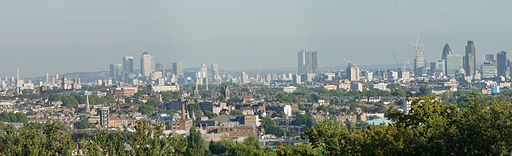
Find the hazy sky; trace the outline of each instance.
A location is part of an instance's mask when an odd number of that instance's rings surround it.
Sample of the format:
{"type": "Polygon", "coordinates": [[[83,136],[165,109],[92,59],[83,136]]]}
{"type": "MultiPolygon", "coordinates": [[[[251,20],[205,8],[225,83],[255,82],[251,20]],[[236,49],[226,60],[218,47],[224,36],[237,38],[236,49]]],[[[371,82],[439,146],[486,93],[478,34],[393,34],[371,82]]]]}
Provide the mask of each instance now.
{"type": "Polygon", "coordinates": [[[346,66],[343,57],[358,64],[394,64],[393,53],[397,56],[399,62],[413,61],[415,37],[420,34],[424,41],[428,61],[439,60],[444,43],[448,42],[455,53],[463,53],[466,40],[474,40],[477,51],[477,62],[481,62],[483,54],[496,53],[501,50],[512,51],[512,1],[508,0],[485,1],[459,0],[361,0],[354,1],[330,0],[257,0],[253,1],[237,0],[182,0],[178,1],[168,0],[155,1],[149,0],[5,0],[0,2],[0,76],[13,75],[16,68],[20,68],[22,76],[38,76],[46,73],[62,73],[80,71],[94,71],[107,70],[110,63],[121,63],[122,56],[129,55],[135,56],[137,70],[141,52],[147,50],[154,55],[155,61],[167,65],[175,61],[182,62],[185,67],[198,67],[203,63],[207,64],[218,63],[222,69],[237,70],[254,70],[272,68],[296,68],[297,52],[300,48],[318,50],[319,66],[346,66]]]}

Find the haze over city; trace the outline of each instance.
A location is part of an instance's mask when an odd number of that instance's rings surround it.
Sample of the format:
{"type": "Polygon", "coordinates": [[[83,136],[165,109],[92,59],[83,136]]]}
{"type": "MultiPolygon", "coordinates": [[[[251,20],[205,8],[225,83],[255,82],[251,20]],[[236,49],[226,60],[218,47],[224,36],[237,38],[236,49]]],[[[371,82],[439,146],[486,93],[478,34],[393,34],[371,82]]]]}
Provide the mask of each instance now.
{"type": "MultiPolygon", "coordinates": [[[[122,61],[120,56],[129,55],[138,58],[143,51],[150,51],[156,61],[168,66],[173,62],[182,62],[184,67],[192,67],[199,68],[201,64],[217,63],[225,70],[260,70],[280,68],[294,69],[296,65],[296,54],[301,48],[319,51],[318,61],[319,67],[332,66],[346,66],[345,58],[359,65],[368,64],[395,64],[393,53],[397,58],[399,63],[411,62],[415,55],[414,43],[418,34],[423,39],[427,61],[439,59],[444,43],[449,43],[454,53],[463,54],[466,40],[474,40],[477,52],[477,62],[483,59],[483,54],[494,54],[502,50],[511,51],[512,30],[511,11],[508,7],[512,2],[503,0],[491,1],[433,1],[421,0],[415,1],[405,0],[392,2],[384,1],[359,1],[355,2],[337,1],[193,1],[134,1],[130,0],[102,1],[67,1],[63,0],[47,1],[6,1],[0,2],[0,50],[2,54],[0,61],[0,75],[14,75],[16,68],[20,68],[22,77],[43,76],[45,72],[54,73],[108,71],[108,64],[122,61]]],[[[139,67],[137,60],[135,66],[139,67]]]]}
{"type": "Polygon", "coordinates": [[[512,1],[500,0],[487,1],[465,0],[401,0],[391,1],[377,0],[355,1],[331,0],[200,0],[196,1],[158,0],[72,0],[14,0],[0,2],[0,155],[80,155],[165,156],[169,155],[192,156],[251,156],[426,155],[512,155],[512,149],[512,15],[512,1]]]}

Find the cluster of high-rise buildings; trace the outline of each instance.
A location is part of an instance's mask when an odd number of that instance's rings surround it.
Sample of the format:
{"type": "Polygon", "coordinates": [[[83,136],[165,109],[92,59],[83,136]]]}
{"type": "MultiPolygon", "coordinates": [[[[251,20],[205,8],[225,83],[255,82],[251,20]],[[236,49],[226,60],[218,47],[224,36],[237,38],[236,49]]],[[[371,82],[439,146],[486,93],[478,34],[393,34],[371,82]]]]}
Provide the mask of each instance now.
{"type": "Polygon", "coordinates": [[[7,90],[11,92],[4,92],[2,93],[17,94],[21,94],[23,90],[32,90],[39,87],[42,90],[55,90],[59,89],[64,90],[74,90],[81,89],[82,87],[80,78],[76,77],[69,79],[63,76],[59,76],[59,74],[51,75],[46,72],[44,79],[36,84],[31,81],[33,80],[24,80],[20,78],[20,72],[18,68],[15,75],[17,76],[13,76],[9,79],[6,75],[4,79],[0,78],[0,90],[7,90]]]}
{"type": "Polygon", "coordinates": [[[474,41],[467,41],[464,54],[459,54],[453,53],[449,45],[445,43],[442,53],[441,59],[430,63],[430,67],[425,65],[425,58],[424,51],[418,49],[414,61],[414,74],[416,77],[429,76],[438,76],[455,77],[459,76],[466,77],[473,79],[484,79],[502,77],[507,79],[510,78],[510,62],[506,55],[506,51],[502,51],[496,54],[496,60],[493,54],[486,54],[484,57],[483,64],[480,66],[477,65],[476,50],[474,41]]]}
{"type": "Polygon", "coordinates": [[[317,73],[318,71],[317,56],[317,52],[312,51],[308,50],[301,49],[298,53],[298,74],[304,75],[306,74],[310,74],[317,73]]]}
{"type": "MultiPolygon", "coordinates": [[[[315,78],[322,77],[322,76],[332,74],[349,81],[365,81],[398,80],[408,80],[413,78],[428,77],[445,79],[450,78],[479,79],[491,79],[510,80],[512,72],[512,64],[507,57],[507,52],[503,51],[499,52],[496,54],[486,54],[484,57],[483,63],[479,64],[477,63],[475,41],[468,41],[464,49],[464,53],[454,53],[447,42],[444,46],[441,55],[441,59],[430,62],[427,61],[424,47],[422,43],[417,42],[415,50],[416,50],[415,56],[413,62],[412,69],[407,65],[400,67],[397,69],[380,69],[371,71],[362,69],[355,64],[346,60],[345,61],[349,63],[343,74],[327,73],[323,75],[316,75],[315,78]]],[[[304,50],[300,50],[298,53],[298,66],[297,75],[305,75],[318,72],[316,61],[317,53],[315,52],[308,52],[304,50]]]]}
{"type": "Polygon", "coordinates": [[[131,84],[136,84],[149,82],[164,85],[166,82],[171,83],[176,83],[178,77],[183,75],[181,64],[177,62],[173,62],[170,69],[166,69],[163,64],[155,63],[152,55],[148,52],[144,51],[141,55],[140,60],[140,70],[136,71],[133,56],[124,56],[121,64],[109,64],[109,70],[108,77],[106,81],[114,81],[111,83],[117,83],[121,82],[131,84]]]}

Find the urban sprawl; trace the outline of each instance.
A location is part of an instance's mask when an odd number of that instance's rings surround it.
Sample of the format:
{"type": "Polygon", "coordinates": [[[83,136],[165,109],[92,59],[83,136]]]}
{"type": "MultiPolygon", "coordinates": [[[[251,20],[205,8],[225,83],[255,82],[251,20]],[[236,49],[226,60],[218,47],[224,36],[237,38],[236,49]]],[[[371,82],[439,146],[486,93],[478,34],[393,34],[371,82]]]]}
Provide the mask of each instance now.
{"type": "MultiPolygon", "coordinates": [[[[460,105],[460,97],[473,93],[491,97],[510,96],[512,65],[505,51],[484,55],[484,59],[477,64],[475,42],[468,40],[463,53],[459,54],[453,53],[449,45],[445,44],[439,60],[427,62],[423,44],[416,44],[416,54],[411,65],[401,65],[396,69],[365,69],[347,60],[347,68],[330,71],[320,71],[318,65],[319,52],[301,49],[297,54],[297,72],[238,72],[223,70],[219,64],[207,65],[203,64],[198,68],[183,68],[181,63],[175,62],[169,67],[154,62],[152,53],[143,52],[140,57],[140,69],[134,66],[135,56],[123,56],[121,64],[109,64],[109,72],[102,72],[85,82],[83,77],[71,74],[47,74],[40,78],[22,80],[19,69],[15,75],[1,77],[0,82],[0,122],[2,127],[12,127],[18,129],[25,127],[30,123],[61,123],[68,130],[93,131],[105,130],[135,132],[138,123],[146,122],[163,126],[163,133],[167,135],[189,136],[192,128],[198,130],[204,142],[217,142],[227,138],[237,143],[242,142],[252,136],[256,138],[260,148],[273,149],[310,143],[305,133],[308,129],[328,120],[341,123],[350,128],[394,123],[386,117],[389,109],[405,114],[409,113],[415,97],[432,96],[446,105],[460,105]]],[[[78,141],[74,146],[76,154],[84,150],[78,141]]]]}

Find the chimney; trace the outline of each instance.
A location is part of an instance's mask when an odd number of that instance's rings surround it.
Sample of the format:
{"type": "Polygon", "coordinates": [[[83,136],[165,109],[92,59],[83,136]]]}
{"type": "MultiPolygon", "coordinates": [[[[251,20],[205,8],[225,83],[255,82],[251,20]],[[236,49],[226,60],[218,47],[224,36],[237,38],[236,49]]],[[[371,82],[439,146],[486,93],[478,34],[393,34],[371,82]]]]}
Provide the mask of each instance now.
{"type": "Polygon", "coordinates": [[[185,103],[182,102],[181,115],[181,120],[184,121],[185,119],[185,103]]]}

